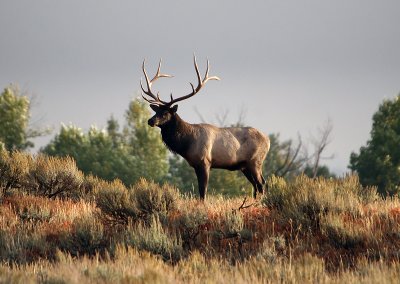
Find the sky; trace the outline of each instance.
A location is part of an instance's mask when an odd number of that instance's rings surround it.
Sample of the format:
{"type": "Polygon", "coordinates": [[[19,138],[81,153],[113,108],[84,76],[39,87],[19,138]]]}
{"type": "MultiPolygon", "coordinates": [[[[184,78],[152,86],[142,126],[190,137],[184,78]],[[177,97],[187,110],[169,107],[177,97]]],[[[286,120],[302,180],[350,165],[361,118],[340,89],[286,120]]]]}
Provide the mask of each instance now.
{"type": "Polygon", "coordinates": [[[192,54],[197,55],[200,71],[204,73],[206,60],[210,59],[210,75],[218,75],[222,81],[209,81],[202,91],[192,98],[179,103],[178,114],[191,124],[201,122],[199,114],[208,122],[218,124],[217,117],[227,113],[227,123],[234,123],[243,112],[245,124],[259,129],[266,134],[279,133],[281,140],[294,139],[300,134],[305,144],[309,144],[328,119],[333,123],[332,140],[324,154],[334,158],[323,162],[338,174],[346,173],[350,153],[358,150],[369,139],[373,114],[384,99],[393,99],[400,91],[400,1],[341,0],[329,1],[314,0],[262,1],[126,1],[80,0],[59,1],[0,0],[0,88],[4,88],[11,83],[19,85],[21,89],[34,96],[33,119],[37,125],[54,127],[53,134],[35,140],[37,148],[46,144],[59,131],[61,124],[73,124],[87,130],[92,124],[102,129],[112,114],[123,125],[125,112],[130,101],[140,95],[141,63],[146,58],[148,74],[154,74],[159,60],[163,59],[162,71],[176,77],[160,80],[153,86],[166,100],[171,92],[177,97],[191,92],[189,82],[196,83],[192,54]]]}

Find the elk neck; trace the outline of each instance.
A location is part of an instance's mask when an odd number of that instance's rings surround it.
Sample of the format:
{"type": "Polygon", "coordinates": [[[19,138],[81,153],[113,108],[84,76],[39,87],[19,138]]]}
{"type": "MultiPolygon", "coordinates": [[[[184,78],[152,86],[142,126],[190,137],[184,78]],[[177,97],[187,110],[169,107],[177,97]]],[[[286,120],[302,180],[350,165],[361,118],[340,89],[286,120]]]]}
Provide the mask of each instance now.
{"type": "Polygon", "coordinates": [[[188,151],[190,146],[193,142],[194,138],[194,129],[192,125],[188,123],[181,119],[177,113],[175,113],[172,119],[160,127],[161,128],[162,140],[171,151],[185,157],[188,151]]]}

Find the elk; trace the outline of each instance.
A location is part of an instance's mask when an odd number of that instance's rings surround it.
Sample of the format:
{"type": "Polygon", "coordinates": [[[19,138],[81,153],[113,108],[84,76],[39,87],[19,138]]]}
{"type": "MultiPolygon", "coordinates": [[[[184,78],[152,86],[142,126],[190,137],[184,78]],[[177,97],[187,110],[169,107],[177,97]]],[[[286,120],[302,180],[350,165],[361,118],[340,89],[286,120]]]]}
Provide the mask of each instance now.
{"type": "Polygon", "coordinates": [[[199,194],[201,200],[205,199],[208,184],[210,169],[217,168],[231,170],[240,170],[254,187],[254,199],[257,193],[262,193],[265,182],[262,172],[262,165],[269,150],[270,144],[269,138],[255,128],[249,127],[224,127],[220,128],[209,124],[191,124],[185,121],[177,114],[178,102],[185,100],[197,94],[209,80],[221,80],[216,76],[209,77],[209,63],[207,59],[207,67],[203,80],[194,55],[194,64],[198,82],[197,87],[190,83],[192,91],[188,94],[174,99],[171,93],[169,102],[160,99],[159,94],[154,94],[151,88],[153,83],[160,78],[169,78],[174,76],[161,73],[161,59],[155,76],[150,80],[146,72],[144,59],[142,66],[147,88],[146,90],[141,82],[142,96],[150,105],[151,109],[155,111],[155,115],[148,120],[148,126],[160,128],[163,141],[170,151],[183,157],[195,171],[197,177],[199,194]]]}

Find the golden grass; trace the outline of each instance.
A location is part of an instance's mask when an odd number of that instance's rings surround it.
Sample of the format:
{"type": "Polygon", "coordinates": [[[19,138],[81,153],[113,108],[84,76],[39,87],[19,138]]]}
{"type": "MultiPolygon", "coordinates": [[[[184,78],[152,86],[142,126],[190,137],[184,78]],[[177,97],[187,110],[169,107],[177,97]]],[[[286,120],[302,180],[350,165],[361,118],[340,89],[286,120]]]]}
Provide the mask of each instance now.
{"type": "Polygon", "coordinates": [[[91,177],[81,177],[79,172],[79,180],[84,179],[81,187],[71,190],[69,195],[53,198],[22,188],[10,190],[0,201],[0,283],[282,283],[398,283],[400,279],[400,203],[399,198],[383,199],[377,195],[374,188],[361,188],[357,176],[349,176],[342,179],[311,179],[301,176],[290,182],[272,176],[268,182],[268,193],[259,199],[227,198],[220,196],[210,196],[205,203],[192,197],[182,196],[170,185],[162,186],[143,180],[128,189],[121,182],[107,182],[91,177]]]}

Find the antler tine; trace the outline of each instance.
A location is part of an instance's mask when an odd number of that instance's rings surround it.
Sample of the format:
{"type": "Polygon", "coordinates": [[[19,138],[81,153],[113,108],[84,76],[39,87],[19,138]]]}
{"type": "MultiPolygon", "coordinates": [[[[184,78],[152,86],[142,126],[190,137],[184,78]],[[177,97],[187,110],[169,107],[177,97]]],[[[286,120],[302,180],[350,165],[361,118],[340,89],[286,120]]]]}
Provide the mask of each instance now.
{"type": "MultiPolygon", "coordinates": [[[[202,83],[202,82],[200,74],[197,63],[196,57],[194,54],[194,64],[197,77],[198,81],[198,87],[196,89],[203,84],[202,83]]],[[[190,83],[192,86],[192,87],[194,86],[190,83]]]]}
{"type": "Polygon", "coordinates": [[[144,89],[142,82],[142,80],[140,80],[140,85],[143,92],[144,93],[153,99],[154,100],[150,100],[146,98],[145,98],[142,93],[142,96],[145,100],[151,104],[164,105],[168,103],[166,102],[161,100],[158,93],[156,94],[158,95],[154,95],[151,89],[152,83],[158,79],[158,78],[162,78],[164,77],[169,78],[173,77],[172,75],[164,74],[162,74],[160,70],[161,68],[162,59],[160,59],[156,75],[150,80],[149,79],[148,75],[145,68],[145,59],[143,60],[142,69],[145,77],[147,88],[147,90],[144,89]]]}
{"type": "Polygon", "coordinates": [[[208,78],[209,70],[209,61],[207,58],[207,65],[206,72],[204,77],[203,82],[208,78]]]}
{"type": "Polygon", "coordinates": [[[194,86],[191,82],[190,84],[192,89],[192,91],[190,94],[174,99],[173,100],[171,95],[171,101],[166,104],[169,106],[173,104],[178,102],[189,98],[193,96],[197,93],[198,93],[208,80],[220,80],[220,78],[216,76],[209,77],[209,62],[207,59],[207,69],[203,81],[201,78],[200,72],[197,63],[196,57],[194,54],[194,66],[198,81],[198,84],[196,88],[194,86]]]}
{"type": "Polygon", "coordinates": [[[219,80],[221,79],[217,76],[208,77],[210,76],[208,76],[209,72],[209,60],[207,60],[207,69],[203,80],[203,84],[205,84],[207,81],[212,80],[219,80]]]}
{"type": "Polygon", "coordinates": [[[161,66],[162,60],[163,59],[160,59],[156,75],[151,79],[150,83],[152,83],[159,78],[163,78],[163,77],[167,78],[171,78],[173,77],[172,75],[164,74],[160,73],[161,66]]]}

